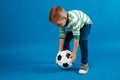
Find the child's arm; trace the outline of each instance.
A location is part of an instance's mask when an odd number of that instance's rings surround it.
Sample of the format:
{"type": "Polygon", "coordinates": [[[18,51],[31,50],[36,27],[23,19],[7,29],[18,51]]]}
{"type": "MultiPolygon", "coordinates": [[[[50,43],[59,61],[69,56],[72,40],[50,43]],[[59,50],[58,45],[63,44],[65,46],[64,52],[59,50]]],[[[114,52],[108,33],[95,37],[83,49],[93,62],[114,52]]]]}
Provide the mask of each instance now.
{"type": "Polygon", "coordinates": [[[59,39],[59,51],[62,51],[63,50],[64,40],[65,39],[59,39]]]}
{"type": "Polygon", "coordinates": [[[74,39],[74,45],[72,53],[75,53],[76,55],[78,47],[79,43],[79,40],[78,39],[74,39]]]}
{"type": "Polygon", "coordinates": [[[60,32],[59,37],[59,51],[62,51],[63,49],[65,36],[66,34],[65,28],[59,28],[59,34],[60,32]]]}
{"type": "Polygon", "coordinates": [[[73,62],[74,64],[75,58],[76,60],[76,55],[79,43],[79,40],[78,39],[74,39],[74,45],[72,53],[70,56],[72,64],[73,62]]]}

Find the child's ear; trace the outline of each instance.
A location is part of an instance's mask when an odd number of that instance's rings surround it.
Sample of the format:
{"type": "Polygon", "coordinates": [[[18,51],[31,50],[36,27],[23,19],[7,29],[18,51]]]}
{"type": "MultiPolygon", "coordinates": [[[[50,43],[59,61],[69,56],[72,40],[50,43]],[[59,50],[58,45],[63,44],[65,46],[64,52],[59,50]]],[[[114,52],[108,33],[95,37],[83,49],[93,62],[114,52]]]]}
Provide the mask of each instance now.
{"type": "Polygon", "coordinates": [[[65,17],[63,18],[67,20],[67,17],[65,17]]]}

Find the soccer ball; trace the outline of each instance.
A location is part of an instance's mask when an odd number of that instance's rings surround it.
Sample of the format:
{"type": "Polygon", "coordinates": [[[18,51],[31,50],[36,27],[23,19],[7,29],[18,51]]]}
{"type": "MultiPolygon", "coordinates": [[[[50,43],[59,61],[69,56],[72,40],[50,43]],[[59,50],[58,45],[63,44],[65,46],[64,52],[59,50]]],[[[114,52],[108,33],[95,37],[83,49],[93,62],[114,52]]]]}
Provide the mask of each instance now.
{"type": "Polygon", "coordinates": [[[71,59],[68,57],[71,55],[71,51],[67,50],[63,51],[58,52],[58,53],[56,57],[56,62],[61,68],[66,69],[70,68],[72,66],[71,59]]]}

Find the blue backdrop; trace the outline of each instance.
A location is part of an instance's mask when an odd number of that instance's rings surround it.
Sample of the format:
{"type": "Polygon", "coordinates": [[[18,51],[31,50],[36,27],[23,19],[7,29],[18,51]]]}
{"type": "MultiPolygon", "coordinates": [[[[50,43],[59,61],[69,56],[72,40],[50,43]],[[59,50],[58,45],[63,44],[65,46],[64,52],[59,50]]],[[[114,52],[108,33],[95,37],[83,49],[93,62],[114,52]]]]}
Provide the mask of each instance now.
{"type": "MultiPolygon", "coordinates": [[[[120,78],[119,74],[120,72],[120,68],[119,70],[120,64],[120,57],[119,59],[120,53],[120,33],[119,29],[120,29],[119,23],[120,15],[120,1],[118,0],[101,0],[97,1],[93,0],[81,0],[77,1],[73,0],[67,1],[69,0],[42,0],[44,1],[36,0],[1,0],[0,3],[0,80],[42,80],[40,79],[47,80],[59,80],[63,79],[64,80],[68,79],[73,80],[114,80],[119,80],[120,78]],[[78,72],[80,64],[80,50],[78,50],[76,61],[71,70],[61,70],[55,63],[55,58],[58,48],[58,28],[54,25],[48,21],[48,17],[50,9],[54,6],[61,6],[67,10],[67,11],[75,9],[79,9],[81,10],[90,16],[93,22],[92,28],[89,37],[89,63],[90,69],[88,73],[89,74],[83,75],[78,74],[78,72]]],[[[73,43],[71,41],[71,49],[73,43]]]]}

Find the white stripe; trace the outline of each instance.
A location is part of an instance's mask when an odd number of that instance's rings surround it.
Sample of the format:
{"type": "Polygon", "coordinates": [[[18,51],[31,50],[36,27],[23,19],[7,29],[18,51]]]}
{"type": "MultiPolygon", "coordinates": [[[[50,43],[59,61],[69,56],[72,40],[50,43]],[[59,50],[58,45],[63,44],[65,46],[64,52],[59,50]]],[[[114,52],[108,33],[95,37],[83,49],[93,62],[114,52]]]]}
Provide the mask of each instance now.
{"type": "Polygon", "coordinates": [[[72,35],[79,35],[81,34],[75,33],[72,35]]]}
{"type": "Polygon", "coordinates": [[[72,35],[80,35],[80,33],[75,33],[72,35]]]}
{"type": "Polygon", "coordinates": [[[84,23],[87,19],[87,17],[84,13],[83,21],[84,19],[84,23]]]}
{"type": "Polygon", "coordinates": [[[78,30],[79,31],[74,31],[73,29],[72,33],[73,31],[73,35],[80,35],[80,31],[78,30]]]}
{"type": "Polygon", "coordinates": [[[64,32],[66,31],[61,31],[61,30],[58,32],[64,32]]]}

